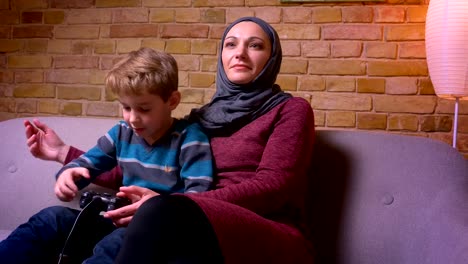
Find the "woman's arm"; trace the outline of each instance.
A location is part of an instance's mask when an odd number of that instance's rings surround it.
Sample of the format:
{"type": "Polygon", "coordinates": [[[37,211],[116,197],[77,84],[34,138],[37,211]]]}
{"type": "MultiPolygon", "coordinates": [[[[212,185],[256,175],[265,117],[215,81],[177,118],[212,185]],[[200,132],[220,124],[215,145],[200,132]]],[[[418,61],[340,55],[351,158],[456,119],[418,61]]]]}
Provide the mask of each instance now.
{"type": "MultiPolygon", "coordinates": [[[[304,194],[311,161],[315,133],[313,112],[309,104],[304,99],[297,98],[288,100],[281,108],[277,114],[265,147],[261,156],[261,160],[254,176],[235,184],[231,184],[219,189],[199,194],[204,197],[208,197],[226,201],[243,207],[262,215],[275,213],[286,205],[291,203],[301,206],[304,194]]],[[[238,142],[243,145],[246,142],[238,142]]]]}

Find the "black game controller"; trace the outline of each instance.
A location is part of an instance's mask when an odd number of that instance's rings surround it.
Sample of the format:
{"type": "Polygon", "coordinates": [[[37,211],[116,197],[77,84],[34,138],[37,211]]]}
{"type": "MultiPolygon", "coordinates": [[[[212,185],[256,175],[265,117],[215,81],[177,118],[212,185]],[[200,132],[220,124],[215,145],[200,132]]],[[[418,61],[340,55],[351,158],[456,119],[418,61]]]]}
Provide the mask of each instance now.
{"type": "Polygon", "coordinates": [[[87,191],[82,194],[79,203],[80,208],[84,208],[91,202],[95,200],[97,201],[95,207],[101,211],[108,211],[117,209],[127,205],[131,205],[131,201],[129,199],[120,197],[107,193],[99,193],[92,191],[87,191]]]}

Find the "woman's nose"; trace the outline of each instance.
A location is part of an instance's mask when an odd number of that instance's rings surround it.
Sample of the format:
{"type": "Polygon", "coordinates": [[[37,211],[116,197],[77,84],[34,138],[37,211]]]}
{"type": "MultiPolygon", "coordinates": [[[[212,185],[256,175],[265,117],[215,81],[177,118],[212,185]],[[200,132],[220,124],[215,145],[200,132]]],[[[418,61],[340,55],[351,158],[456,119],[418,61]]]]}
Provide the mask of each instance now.
{"type": "Polygon", "coordinates": [[[235,54],[236,58],[244,58],[246,53],[246,47],[245,49],[244,45],[238,45],[236,51],[235,49],[235,54]]]}

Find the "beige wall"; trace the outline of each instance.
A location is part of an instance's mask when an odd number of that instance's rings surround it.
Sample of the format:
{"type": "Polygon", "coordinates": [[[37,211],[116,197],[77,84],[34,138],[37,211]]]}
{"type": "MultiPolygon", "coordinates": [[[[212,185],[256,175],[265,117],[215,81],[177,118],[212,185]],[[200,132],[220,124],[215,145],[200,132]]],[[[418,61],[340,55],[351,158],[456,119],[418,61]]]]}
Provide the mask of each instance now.
{"type": "MultiPolygon", "coordinates": [[[[424,29],[428,0],[387,0],[383,2],[288,4],[275,0],[12,0],[0,0],[0,120],[26,116],[60,115],[69,116],[119,116],[119,106],[103,87],[104,76],[119,55],[146,46],[172,53],[177,59],[180,69],[180,88],[183,93],[183,102],[176,112],[176,116],[182,116],[192,108],[208,102],[214,91],[216,60],[220,37],[226,25],[241,16],[249,15],[263,18],[276,28],[282,41],[284,57],[278,82],[285,90],[309,100],[314,109],[318,128],[375,130],[409,134],[434,138],[451,144],[454,102],[437,98],[429,78],[425,56],[424,29]]],[[[468,158],[468,102],[462,102],[460,106],[458,149],[468,158]]]]}

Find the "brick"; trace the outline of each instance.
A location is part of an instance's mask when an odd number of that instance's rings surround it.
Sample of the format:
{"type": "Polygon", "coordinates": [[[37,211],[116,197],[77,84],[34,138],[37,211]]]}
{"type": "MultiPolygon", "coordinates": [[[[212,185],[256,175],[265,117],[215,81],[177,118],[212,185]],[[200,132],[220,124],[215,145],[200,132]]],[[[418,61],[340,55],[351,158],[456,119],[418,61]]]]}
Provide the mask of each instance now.
{"type": "Polygon", "coordinates": [[[113,23],[136,23],[149,22],[149,10],[146,8],[134,8],[130,9],[122,9],[112,11],[113,23]]]}
{"type": "Polygon", "coordinates": [[[64,11],[45,11],[44,14],[44,23],[47,24],[61,24],[64,22],[65,16],[64,11]]]}
{"type": "Polygon", "coordinates": [[[407,21],[411,23],[421,23],[426,21],[426,18],[428,6],[426,4],[425,6],[421,6],[411,7],[411,6],[407,8],[407,21]]]}
{"type": "Polygon", "coordinates": [[[302,74],[307,73],[308,62],[307,60],[297,59],[290,59],[286,58],[282,60],[282,64],[281,66],[280,73],[297,74],[302,74]]]}
{"type": "Polygon", "coordinates": [[[13,27],[13,37],[14,39],[19,38],[52,38],[54,29],[53,26],[45,25],[31,25],[27,26],[17,26],[13,27]]]}
{"type": "Polygon", "coordinates": [[[282,24],[274,26],[281,40],[292,40],[296,39],[305,40],[316,40],[320,39],[320,27],[316,25],[304,24],[282,24]]]}
{"type": "Polygon", "coordinates": [[[322,58],[326,58],[330,56],[331,51],[330,49],[330,45],[328,42],[320,41],[307,41],[309,42],[302,43],[302,52],[303,56],[308,57],[322,58]]]}
{"type": "Polygon", "coordinates": [[[212,55],[216,55],[217,53],[218,46],[217,45],[218,42],[214,40],[193,40],[191,43],[191,53],[194,54],[212,55]]]}
{"type": "Polygon", "coordinates": [[[100,100],[101,96],[101,89],[100,87],[92,86],[79,86],[75,85],[69,86],[63,86],[59,85],[58,87],[57,85],[57,98],[59,99],[72,100],[78,100],[82,99],[86,100],[95,101],[100,100]]]}
{"type": "Polygon", "coordinates": [[[143,39],[141,45],[143,47],[148,47],[156,50],[163,51],[165,50],[166,43],[164,40],[156,39],[143,39]]]}
{"type": "Polygon", "coordinates": [[[375,16],[375,22],[380,23],[400,23],[404,22],[405,18],[405,8],[403,7],[389,6],[382,6],[380,7],[376,7],[375,10],[376,15],[375,16]]]}
{"type": "Polygon", "coordinates": [[[57,26],[55,29],[55,38],[58,39],[97,39],[99,36],[99,26],[91,25],[93,26],[87,25],[68,25],[66,26],[57,26]]]}
{"type": "Polygon", "coordinates": [[[220,40],[221,39],[223,34],[226,27],[225,25],[211,25],[211,27],[209,31],[209,38],[212,39],[216,39],[220,40]]]}
{"type": "Polygon", "coordinates": [[[174,22],[175,20],[175,10],[171,9],[151,9],[149,18],[150,22],[155,23],[163,23],[174,22]]]}
{"type": "Polygon", "coordinates": [[[94,0],[51,0],[51,4],[49,5],[53,8],[62,9],[83,8],[89,8],[93,7],[94,3],[94,0]]]}
{"type": "Polygon", "coordinates": [[[390,130],[407,131],[416,132],[418,129],[418,119],[417,115],[390,115],[388,118],[388,129],[390,130]]]}
{"type": "Polygon", "coordinates": [[[428,114],[430,114],[434,112],[436,105],[437,99],[432,96],[408,96],[390,95],[385,96],[374,96],[374,110],[377,112],[400,113],[428,114]]]}
{"type": "Polygon", "coordinates": [[[139,49],[141,46],[141,41],[137,39],[121,39],[123,40],[118,40],[116,43],[116,50],[118,54],[128,53],[135,50],[139,49]]]}
{"type": "Polygon", "coordinates": [[[418,89],[417,84],[417,80],[416,78],[408,77],[396,77],[394,78],[387,78],[386,81],[386,93],[388,94],[401,95],[412,95],[417,93],[418,89]]]}
{"type": "Polygon", "coordinates": [[[205,25],[184,25],[178,24],[176,25],[162,25],[161,33],[161,37],[164,38],[208,38],[209,26],[205,25]]]}
{"type": "Polygon", "coordinates": [[[400,58],[409,59],[415,59],[413,58],[420,59],[425,59],[426,57],[426,53],[425,44],[426,43],[422,42],[413,43],[415,42],[411,43],[401,43],[400,46],[400,52],[399,56],[400,58]]]}
{"type": "Polygon", "coordinates": [[[98,71],[94,70],[90,72],[89,80],[89,84],[102,85],[104,85],[105,81],[105,78],[107,74],[107,71],[100,70],[98,71]]]}
{"type": "Polygon", "coordinates": [[[388,26],[386,33],[386,37],[387,41],[397,41],[420,40],[424,40],[425,26],[423,25],[391,25],[393,26],[388,26]]]}
{"type": "Polygon", "coordinates": [[[326,80],[326,90],[332,92],[354,92],[356,88],[355,87],[355,80],[354,78],[344,77],[327,77],[326,80]]]}
{"type": "MultiPolygon", "coordinates": [[[[32,23],[42,23],[43,17],[43,12],[35,11],[26,11],[21,14],[21,23],[27,24],[32,23]]],[[[0,15],[2,15],[1,13],[0,11],[0,15]]]]}
{"type": "Polygon", "coordinates": [[[19,113],[36,113],[37,111],[37,101],[28,100],[26,101],[17,101],[16,108],[16,112],[19,113]]]}
{"type": "Polygon", "coordinates": [[[94,53],[99,54],[114,54],[115,52],[116,46],[115,41],[111,40],[99,40],[94,42],[94,53]]]}
{"type": "Polygon", "coordinates": [[[297,91],[297,76],[283,75],[279,74],[281,75],[278,75],[276,82],[283,90],[288,91],[297,91]]]}
{"type": "Polygon", "coordinates": [[[182,89],[181,92],[181,102],[184,103],[188,103],[203,104],[204,92],[202,89],[182,89]]]}
{"type": "Polygon", "coordinates": [[[315,59],[309,61],[309,67],[308,74],[329,75],[361,75],[365,74],[366,68],[365,62],[360,61],[356,60],[327,60],[315,59]]]}
{"type": "Polygon", "coordinates": [[[216,56],[212,57],[208,57],[204,56],[201,59],[201,70],[207,72],[216,72],[217,70],[217,58],[216,56]]]}
{"type": "Polygon", "coordinates": [[[110,37],[113,38],[128,38],[149,37],[157,37],[158,35],[158,25],[150,24],[146,24],[144,25],[111,25],[110,28],[110,37]]]}
{"type": "Polygon", "coordinates": [[[425,78],[423,79],[419,79],[417,84],[418,86],[420,96],[421,95],[435,95],[434,87],[433,87],[432,83],[429,78],[425,78]]]}
{"type": "Polygon", "coordinates": [[[325,114],[327,114],[323,111],[320,111],[315,109],[313,110],[314,114],[314,123],[316,127],[324,127],[325,125],[325,114]]]}
{"type": "Polygon", "coordinates": [[[55,96],[55,89],[54,85],[50,84],[18,84],[14,89],[13,93],[14,97],[21,98],[54,98],[55,96]]]}
{"type": "Polygon", "coordinates": [[[189,74],[190,82],[190,86],[193,87],[204,87],[206,88],[211,87],[214,85],[215,81],[215,75],[210,73],[191,73],[189,74]]]}
{"type": "Polygon", "coordinates": [[[283,57],[296,57],[301,56],[301,45],[300,41],[282,41],[281,43],[282,47],[283,57]]]}
{"type": "Polygon", "coordinates": [[[299,81],[298,90],[301,91],[325,91],[326,85],[326,83],[325,78],[319,76],[301,75],[299,78],[298,83],[299,81]]]}
{"type": "Polygon", "coordinates": [[[73,9],[68,12],[67,19],[67,23],[71,25],[76,24],[103,24],[112,22],[112,14],[110,10],[102,9],[73,9]]]}
{"type": "Polygon", "coordinates": [[[329,93],[317,93],[313,95],[311,104],[314,109],[327,110],[337,110],[360,111],[370,111],[372,107],[372,98],[369,96],[353,94],[329,93]]]}
{"type": "Polygon", "coordinates": [[[82,115],[82,103],[70,102],[65,102],[60,104],[60,110],[59,108],[60,114],[72,116],[78,116],[82,115]]]}
{"type": "Polygon", "coordinates": [[[55,101],[39,101],[37,107],[37,111],[38,113],[53,114],[58,114],[59,112],[59,103],[55,101]]]}
{"type": "Polygon", "coordinates": [[[252,8],[246,7],[231,7],[226,10],[226,23],[231,23],[237,19],[241,17],[248,16],[253,16],[256,14],[255,13],[252,8]]]}
{"type": "Polygon", "coordinates": [[[11,100],[11,98],[0,98],[0,112],[15,112],[16,105],[16,101],[11,100]]]}
{"type": "Polygon", "coordinates": [[[42,71],[15,71],[14,77],[17,84],[18,83],[42,83],[44,80],[44,72],[42,71]]]}
{"type": "Polygon", "coordinates": [[[203,105],[198,104],[186,103],[182,103],[172,112],[172,116],[176,118],[182,118],[189,114],[192,108],[199,108],[203,105]]]}
{"type": "Polygon", "coordinates": [[[284,24],[285,23],[302,24],[308,24],[312,22],[312,9],[308,8],[300,7],[294,7],[290,8],[287,8],[283,9],[283,15],[282,15],[284,24]]]}
{"type": "Polygon", "coordinates": [[[94,102],[96,103],[91,103],[87,105],[86,110],[86,115],[93,116],[101,116],[114,117],[118,117],[121,111],[120,112],[119,105],[116,103],[102,103],[94,102]]]}
{"type": "Polygon", "coordinates": [[[29,53],[38,53],[45,54],[47,51],[48,44],[48,40],[42,39],[32,39],[30,40],[26,40],[25,43],[24,50],[29,53]]]}
{"type": "Polygon", "coordinates": [[[361,42],[353,42],[347,41],[345,42],[333,42],[331,48],[331,53],[332,57],[337,58],[345,58],[356,57],[360,57],[362,52],[362,46],[361,42]]]}
{"type": "Polygon", "coordinates": [[[382,40],[382,30],[381,26],[373,25],[327,25],[322,27],[323,40],[382,40]]]}
{"type": "Polygon", "coordinates": [[[10,38],[11,26],[4,26],[0,25],[0,38],[7,39],[5,38],[10,38]]]}
{"type": "Polygon", "coordinates": [[[314,23],[326,23],[341,22],[342,20],[341,8],[330,7],[321,7],[313,9],[313,19],[314,23]]]}
{"type": "Polygon", "coordinates": [[[358,93],[374,93],[381,94],[385,93],[385,82],[386,80],[382,78],[374,78],[368,79],[361,78],[357,79],[357,89],[358,93]]]}
{"type": "Polygon", "coordinates": [[[101,39],[106,38],[110,38],[110,25],[100,25],[100,35],[99,35],[101,39]]]}
{"type": "Polygon", "coordinates": [[[0,1],[0,9],[9,9],[9,1],[3,0],[5,1],[0,1]]]}
{"type": "Polygon", "coordinates": [[[153,0],[143,0],[142,5],[145,7],[190,7],[192,3],[191,2],[193,1],[189,0],[173,0],[169,1],[153,0]]]}
{"type": "Polygon", "coordinates": [[[102,8],[121,7],[138,7],[141,5],[140,2],[142,0],[95,0],[95,6],[98,8],[102,8]]]}
{"type": "Polygon", "coordinates": [[[426,61],[369,61],[367,71],[369,76],[428,76],[428,70],[426,61]]]}
{"type": "Polygon", "coordinates": [[[23,47],[23,41],[17,40],[4,39],[0,41],[0,52],[4,52],[6,53],[20,51],[23,47]]]}
{"type": "Polygon", "coordinates": [[[89,81],[90,71],[86,69],[59,69],[47,73],[46,76],[46,82],[51,83],[55,83],[76,84],[87,84],[89,81]]]}
{"type": "Polygon", "coordinates": [[[357,127],[360,129],[384,130],[386,129],[387,125],[387,118],[386,114],[365,113],[357,113],[357,127]]]}
{"type": "Polygon", "coordinates": [[[331,111],[326,114],[326,123],[328,127],[355,127],[356,123],[356,115],[354,112],[342,111],[331,111]]]}
{"type": "Polygon", "coordinates": [[[13,83],[15,77],[14,76],[18,73],[16,72],[6,70],[0,70],[0,83],[13,83]]]}
{"type": "Polygon", "coordinates": [[[103,70],[110,70],[116,62],[118,62],[124,56],[111,56],[109,57],[105,56],[107,57],[102,57],[100,63],[100,69],[103,70]]]}
{"type": "Polygon", "coordinates": [[[178,64],[179,71],[199,71],[200,69],[200,56],[186,55],[173,55],[176,60],[178,64]]]}
{"type": "Polygon", "coordinates": [[[468,133],[468,116],[459,116],[458,119],[458,133],[468,133]]]}
{"type": "Polygon", "coordinates": [[[5,25],[12,25],[19,24],[19,13],[16,11],[5,10],[1,10],[0,13],[0,24],[5,25]]]}
{"type": "Polygon", "coordinates": [[[50,68],[52,63],[52,59],[51,56],[41,55],[13,55],[8,57],[8,66],[11,68],[50,68]]]}
{"type": "Polygon", "coordinates": [[[179,71],[178,77],[179,81],[179,87],[189,87],[189,73],[187,72],[179,71]]]}
{"type": "Polygon", "coordinates": [[[365,54],[367,58],[382,58],[395,59],[397,56],[397,44],[395,43],[383,43],[379,42],[375,43],[371,42],[366,44],[365,49],[365,54]]]}
{"type": "MultiPolygon", "coordinates": [[[[449,100],[436,97],[438,102],[437,101],[437,106],[436,113],[450,114],[454,115],[455,105],[455,100],[449,100]]],[[[459,102],[459,115],[466,114],[464,115],[468,114],[468,101],[464,100],[460,101],[459,102]]]]}
{"type": "Polygon", "coordinates": [[[426,132],[451,132],[452,130],[452,118],[448,116],[421,116],[420,121],[421,125],[420,130],[426,132]]]}
{"type": "Polygon", "coordinates": [[[366,7],[360,6],[358,7],[345,7],[341,8],[341,13],[343,22],[348,23],[371,23],[373,20],[373,8],[369,7],[366,7]]]}
{"type": "Polygon", "coordinates": [[[205,9],[207,10],[202,10],[200,20],[203,23],[220,23],[224,24],[225,23],[226,11],[223,9],[205,9]]]}
{"type": "Polygon", "coordinates": [[[191,44],[190,40],[169,40],[166,42],[166,46],[165,51],[171,54],[190,54],[191,52],[191,44]]]}
{"type": "MultiPolygon", "coordinates": [[[[194,0],[193,3],[193,7],[208,7],[217,6],[220,4],[219,0],[194,0]]],[[[245,0],[225,0],[222,2],[222,6],[226,7],[235,6],[244,6],[244,1],[245,0]]],[[[246,3],[245,3],[248,6],[253,6],[246,3]]]]}
{"type": "Polygon", "coordinates": [[[97,69],[99,64],[99,57],[95,56],[57,56],[55,57],[54,58],[54,68],[65,68],[86,69],[97,69]]]}
{"type": "Polygon", "coordinates": [[[118,98],[109,88],[105,87],[104,90],[105,97],[105,101],[114,101],[118,100],[118,98]]]}
{"type": "Polygon", "coordinates": [[[199,9],[187,8],[183,8],[181,9],[177,9],[175,12],[175,21],[178,23],[193,23],[200,22],[201,15],[199,9]]]}
{"type": "Polygon", "coordinates": [[[255,16],[258,17],[271,24],[276,24],[280,23],[282,18],[281,13],[281,9],[274,7],[256,7],[255,9],[254,7],[255,16]]]}
{"type": "Polygon", "coordinates": [[[47,52],[53,54],[67,54],[71,52],[72,45],[72,41],[70,40],[49,40],[48,44],[48,48],[47,52]]]}
{"type": "Polygon", "coordinates": [[[74,40],[71,49],[71,53],[77,55],[92,55],[94,48],[95,42],[92,40],[74,40]]]}
{"type": "Polygon", "coordinates": [[[2,83],[4,84],[0,84],[0,98],[11,97],[13,97],[14,84],[8,84],[2,83]]]}

